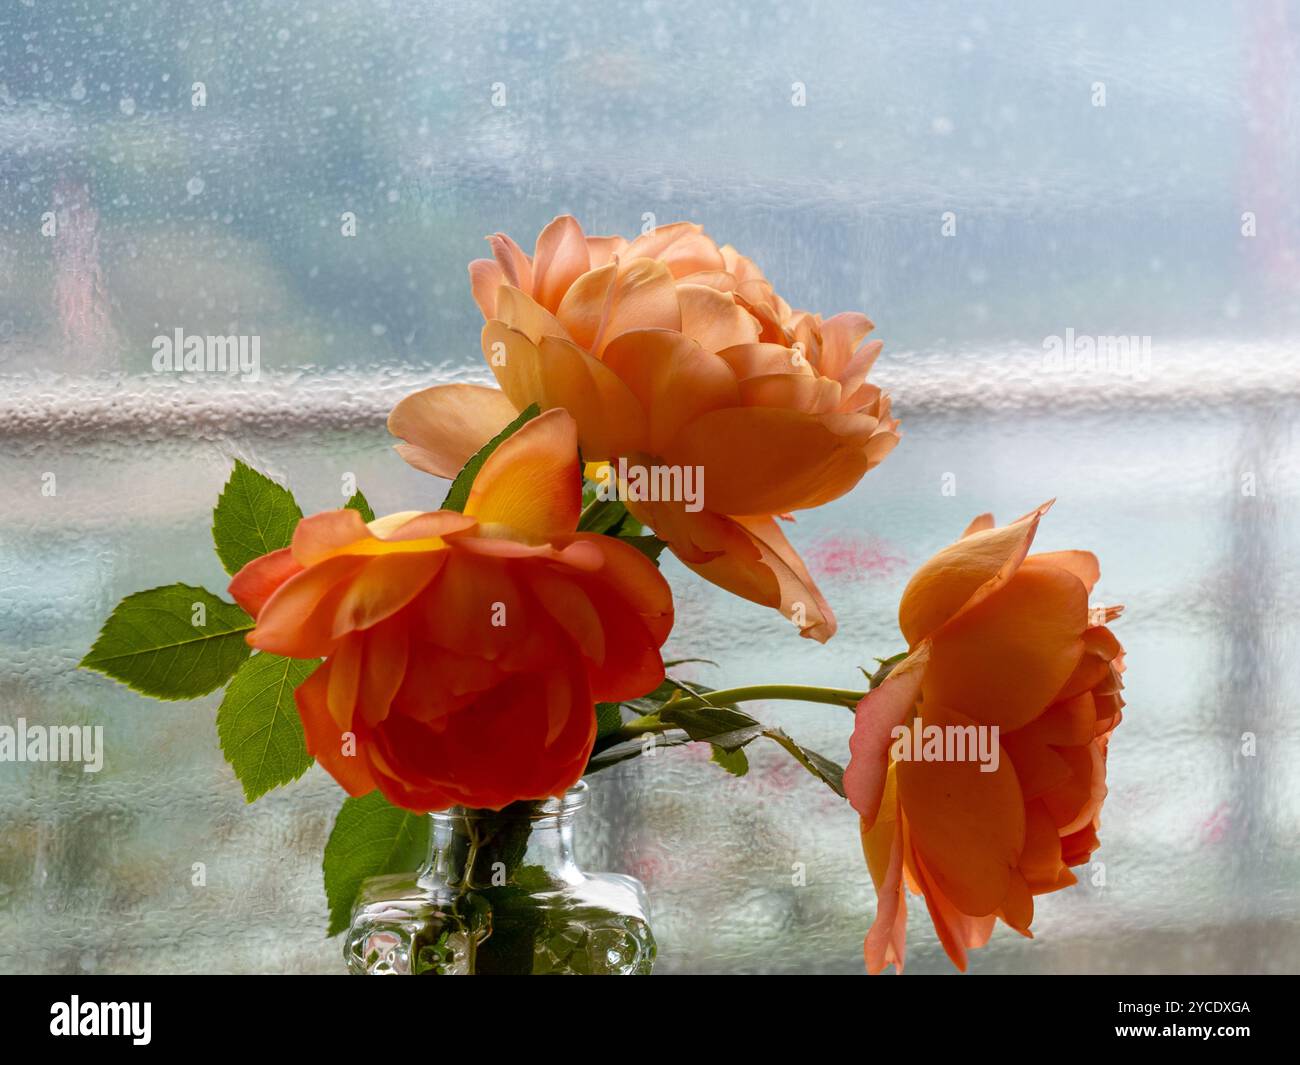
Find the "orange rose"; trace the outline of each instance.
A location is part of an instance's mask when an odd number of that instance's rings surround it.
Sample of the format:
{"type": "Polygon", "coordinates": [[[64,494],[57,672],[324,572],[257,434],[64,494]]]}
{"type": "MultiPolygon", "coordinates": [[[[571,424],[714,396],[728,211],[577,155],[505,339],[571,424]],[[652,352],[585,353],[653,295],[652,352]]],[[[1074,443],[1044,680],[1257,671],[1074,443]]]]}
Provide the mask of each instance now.
{"type": "Polygon", "coordinates": [[[686,564],[707,579],[752,601],[778,608],[799,623],[804,635],[823,641],[835,632],[835,619],[801,560],[773,519],[839,498],[888,454],[898,439],[887,396],[865,379],[882,345],[861,342],[873,323],[858,313],[827,318],[789,308],[753,263],[686,223],[663,226],[629,243],[618,237],[587,237],[574,219],[564,215],[542,230],[531,258],[503,233],[489,239],[495,258],[470,264],[472,292],[487,321],[482,336],[483,352],[502,390],[462,384],[432,388],[410,396],[396,407],[388,423],[405,458],[420,469],[451,478],[473,451],[530,403],[567,409],[575,417],[584,457],[589,461],[627,459],[628,465],[702,471],[702,500],[689,507],[681,500],[627,500],[632,515],[652,528],[686,564]]]}
{"type": "Polygon", "coordinates": [[[393,803],[418,812],[455,806],[498,809],[511,802],[561,795],[581,777],[596,736],[594,702],[634,698],[658,686],[665,673],[659,650],[673,623],[671,592],[653,563],[631,546],[602,535],[574,533],[581,500],[575,424],[562,410],[532,420],[497,448],[477,474],[464,512],[396,513],[368,524],[353,510],[332,511],[301,520],[290,547],[256,559],[232,578],[230,593],[257,620],[247,642],[265,652],[326,661],[295,693],[310,752],[354,797],[378,788],[393,803]]]}
{"type": "Polygon", "coordinates": [[[863,848],[878,897],[877,916],[863,946],[869,972],[903,966],[906,929],[905,885],[923,895],[941,941],[952,962],[964,971],[967,949],[986,944],[997,917],[1028,938],[1034,897],[1075,883],[1070,867],[1084,864],[1097,846],[1108,739],[1121,718],[1122,648],[1105,626],[1122,608],[1089,610],[1088,598],[1100,572],[1094,555],[1079,550],[1027,555],[1046,505],[1010,525],[995,529],[990,515],[978,517],[960,540],[924,563],[907,586],[900,605],[900,626],[911,653],[859,706],[844,783],[847,796],[861,816],[863,848]],[[966,757],[917,758],[916,736],[966,738],[966,757]],[[996,753],[989,761],[969,757],[976,735],[996,753]]]}

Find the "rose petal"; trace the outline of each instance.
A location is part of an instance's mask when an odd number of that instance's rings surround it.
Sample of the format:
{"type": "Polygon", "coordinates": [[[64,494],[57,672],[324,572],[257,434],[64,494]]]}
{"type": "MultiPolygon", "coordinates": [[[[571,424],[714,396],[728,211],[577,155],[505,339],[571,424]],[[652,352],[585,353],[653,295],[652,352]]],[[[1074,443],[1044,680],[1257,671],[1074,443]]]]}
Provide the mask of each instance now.
{"type": "Polygon", "coordinates": [[[729,295],[711,287],[682,283],[676,288],[681,317],[681,329],[684,334],[697,342],[704,350],[712,353],[738,345],[757,343],[759,334],[759,326],[755,319],[729,295]]]}
{"type": "Polygon", "coordinates": [[[398,553],[375,557],[367,562],[350,581],[334,613],[332,636],[339,638],[353,631],[367,629],[390,617],[413,600],[430,583],[446,560],[446,551],[414,554],[398,553]]]}
{"type": "Polygon", "coordinates": [[[497,316],[497,292],[501,285],[506,283],[505,275],[499,264],[493,260],[481,259],[472,261],[469,265],[469,271],[472,297],[486,320],[497,316]]]}
{"type": "Polygon", "coordinates": [[[681,333],[665,330],[633,330],[616,337],[604,351],[603,361],[624,383],[646,413],[648,434],[641,447],[654,456],[665,456],[683,427],[699,419],[702,414],[739,403],[739,394],[734,376],[727,365],[681,333]]]}
{"type": "Polygon", "coordinates": [[[354,740],[349,746],[352,754],[344,753],[343,733],[329,712],[326,702],[333,663],[327,661],[295,689],[294,696],[299,715],[303,723],[307,750],[351,796],[358,797],[374,791],[378,783],[372,773],[365,745],[354,740]]]}
{"type": "Polygon", "coordinates": [[[707,506],[716,512],[730,514],[776,514],[819,505],[835,499],[852,489],[872,464],[865,448],[877,421],[865,415],[845,414],[813,415],[772,407],[734,407],[707,412],[682,427],[667,457],[676,464],[703,466],[707,472],[707,506]]]}
{"type": "Polygon", "coordinates": [[[1018,570],[999,590],[963,612],[930,637],[932,649],[924,697],[1008,732],[1023,726],[1043,712],[1077,666],[1084,652],[1083,634],[1087,621],[1087,595],[1077,578],[1053,567],[1018,570]]]}
{"type": "Polygon", "coordinates": [[[696,272],[725,269],[725,261],[715,242],[705,234],[699,225],[683,222],[657,226],[648,233],[641,235],[629,245],[623,254],[625,261],[643,257],[662,261],[672,272],[673,277],[681,278],[696,272]]]}
{"type": "Polygon", "coordinates": [[[610,341],[630,330],[658,328],[680,330],[681,317],[675,284],[666,265],[649,259],[634,259],[612,263],[583,275],[574,283],[557,310],[557,319],[580,346],[599,357],[610,341]]]}
{"type": "Polygon", "coordinates": [[[1029,555],[1022,565],[1029,566],[1052,566],[1073,574],[1082,582],[1090,596],[1100,576],[1100,567],[1096,556],[1090,552],[1075,550],[1040,553],[1029,555]]]}
{"type": "MultiPolygon", "coordinates": [[[[899,802],[909,825],[910,840],[943,894],[961,913],[977,917],[992,914],[1007,897],[1012,871],[1017,868],[1025,837],[1024,801],[1010,759],[999,759],[997,769],[988,773],[980,761],[970,758],[963,760],[908,760],[897,763],[899,802]]],[[[911,727],[975,729],[977,721],[926,698],[911,727]]],[[[927,675],[935,668],[932,656],[927,675]]]]}
{"type": "Polygon", "coordinates": [[[407,443],[396,445],[396,450],[413,467],[443,478],[452,479],[473,455],[517,416],[518,411],[502,390],[481,385],[459,383],[437,386],[408,395],[395,406],[387,419],[389,432],[407,443]]]}
{"type": "Polygon", "coordinates": [[[937,553],[919,568],[904,591],[899,610],[900,627],[910,646],[930,635],[963,610],[972,607],[1007,581],[1023,561],[1033,540],[1040,518],[1051,506],[1050,501],[1018,521],[999,528],[986,528],[982,515],[974,521],[960,540],[937,553]]]}
{"type": "Polygon", "coordinates": [[[907,721],[917,704],[929,655],[929,644],[922,644],[894,668],[881,684],[867,693],[857,706],[854,727],[850,742],[850,759],[844,774],[844,794],[869,830],[874,825],[882,803],[889,767],[889,752],[895,729],[907,721]]]}
{"type": "Polygon", "coordinates": [[[290,548],[284,548],[251,560],[240,569],[231,580],[228,589],[232,597],[247,613],[256,618],[271,595],[286,581],[301,572],[303,567],[295,560],[290,548]]]}
{"type": "Polygon", "coordinates": [[[580,225],[572,216],[565,215],[556,218],[540,231],[533,258],[533,297],[544,307],[554,313],[572,283],[590,268],[590,259],[586,240],[580,225]]]}
{"type": "Polygon", "coordinates": [[[836,632],[835,616],[801,559],[772,518],[764,516],[723,516],[706,511],[688,512],[680,502],[626,502],[632,515],[653,529],[686,565],[709,581],[747,600],[778,609],[784,616],[799,625],[801,635],[824,643],[836,632]]]}
{"type": "Polygon", "coordinates": [[[575,530],[581,506],[581,474],[578,457],[576,424],[566,411],[556,409],[545,413],[527,423],[495,449],[477,473],[463,512],[484,524],[500,524],[527,539],[539,541],[575,530]]]}
{"type": "Polygon", "coordinates": [[[646,416],[635,396],[611,369],[569,341],[545,336],[538,345],[499,322],[489,322],[483,333],[484,351],[499,347],[503,357],[492,367],[503,389],[520,410],[535,402],[545,410],[563,407],[577,421],[580,444],[588,460],[603,459],[633,451],[643,443],[646,433],[646,416]]]}
{"type": "Polygon", "coordinates": [[[876,891],[877,903],[875,919],[864,941],[864,958],[868,972],[873,975],[879,974],[890,964],[894,964],[897,972],[902,973],[905,959],[907,912],[903,880],[904,852],[904,830],[898,815],[895,775],[891,773],[886,788],[881,814],[869,830],[862,821],[861,835],[863,850],[876,891]]]}

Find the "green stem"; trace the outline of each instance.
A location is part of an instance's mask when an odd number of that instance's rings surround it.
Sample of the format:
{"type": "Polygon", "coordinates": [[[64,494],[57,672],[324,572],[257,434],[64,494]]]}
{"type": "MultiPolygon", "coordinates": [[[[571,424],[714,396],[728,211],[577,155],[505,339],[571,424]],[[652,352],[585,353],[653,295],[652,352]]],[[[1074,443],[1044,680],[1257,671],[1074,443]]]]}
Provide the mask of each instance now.
{"type": "Polygon", "coordinates": [[[744,701],[767,700],[788,700],[810,702],[852,708],[867,694],[863,691],[798,685],[768,684],[746,686],[729,689],[711,691],[702,696],[694,696],[674,701],[671,705],[677,709],[692,709],[705,706],[720,706],[744,701]]]}
{"type": "Polygon", "coordinates": [[[507,974],[530,974],[533,969],[536,940],[544,933],[544,915],[533,907],[512,905],[527,894],[517,883],[532,830],[531,817],[540,803],[523,801],[508,806],[499,811],[468,811],[462,824],[465,850],[464,865],[454,904],[469,929],[469,971],[476,975],[507,974]],[[496,873],[504,873],[503,882],[496,882],[496,873]]]}
{"type": "MultiPolygon", "coordinates": [[[[837,689],[797,685],[766,684],[711,691],[704,695],[691,696],[671,701],[661,709],[687,710],[708,706],[724,706],[747,701],[768,700],[787,700],[817,703],[853,709],[867,693],[859,690],[837,689]]],[[[681,726],[661,721],[629,722],[618,731],[619,739],[634,739],[646,734],[673,731],[681,726]]]]}

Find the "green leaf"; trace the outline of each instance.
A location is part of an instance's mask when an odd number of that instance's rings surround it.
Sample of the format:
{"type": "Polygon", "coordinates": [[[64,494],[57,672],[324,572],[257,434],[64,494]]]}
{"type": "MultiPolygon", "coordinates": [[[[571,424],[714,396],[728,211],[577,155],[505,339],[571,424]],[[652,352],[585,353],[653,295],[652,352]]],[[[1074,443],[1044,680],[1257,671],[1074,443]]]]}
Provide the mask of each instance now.
{"type": "MultiPolygon", "coordinates": [[[[643,755],[646,749],[644,741],[639,738],[617,741],[591,755],[584,771],[584,777],[591,774],[643,755]]],[[[654,735],[654,745],[656,749],[681,746],[694,741],[683,733],[664,733],[654,735]]]]}
{"type": "MultiPolygon", "coordinates": [[[[741,750],[760,737],[765,737],[779,744],[811,774],[843,798],[843,768],[829,759],[797,743],[779,728],[766,726],[734,705],[677,706],[674,702],[683,696],[707,699],[713,689],[701,684],[688,683],[667,677],[655,691],[644,697],[621,704],[643,715],[628,724],[628,729],[661,723],[682,731],[654,733],[654,747],[669,747],[691,742],[707,742],[713,747],[712,760],[734,775],[743,776],[748,770],[748,760],[741,750]]],[[[642,738],[628,738],[627,733],[616,729],[598,733],[598,738],[584,775],[604,769],[641,755],[646,748],[642,738]]]]}
{"type": "Polygon", "coordinates": [[[595,708],[597,721],[597,738],[608,735],[618,730],[622,724],[621,703],[597,703],[595,708]]]}
{"type": "Polygon", "coordinates": [[[622,741],[614,734],[622,724],[621,713],[618,723],[614,723],[611,711],[602,709],[610,706],[625,709],[640,717],[657,716],[661,709],[675,698],[696,696],[705,697],[712,689],[705,685],[682,682],[668,675],[654,690],[641,697],[625,700],[619,704],[597,704],[598,732],[594,752],[599,753],[604,747],[622,741]],[[607,722],[609,727],[602,727],[601,722],[607,722]],[[602,713],[610,716],[602,717],[602,713]]]}
{"type": "Polygon", "coordinates": [[[714,761],[733,772],[726,759],[733,755],[741,753],[741,749],[761,736],[772,740],[781,746],[812,775],[826,784],[839,796],[844,797],[843,784],[844,769],[836,763],[794,741],[781,729],[763,725],[748,715],[727,707],[709,707],[681,710],[667,707],[660,716],[661,720],[680,726],[691,739],[709,742],[714,748],[714,761]]]}
{"type": "Polygon", "coordinates": [[[300,660],[259,652],[242,664],[228,686],[217,714],[217,729],[222,751],[242,784],[246,802],[252,802],[273,788],[297,780],[314,762],[306,749],[304,733],[294,700],[294,691],[318,666],[319,660],[300,660]]]}
{"type": "Polygon", "coordinates": [[[714,746],[714,760],[734,773],[724,758],[737,753],[760,736],[768,738],[779,744],[809,772],[843,798],[843,768],[829,759],[795,742],[782,729],[766,726],[733,707],[701,707],[681,709],[668,705],[659,715],[660,720],[683,729],[691,739],[709,742],[714,746]]]}
{"type": "Polygon", "coordinates": [[[332,936],[349,927],[352,908],[363,880],[372,876],[416,870],[426,856],[430,822],[426,815],[412,813],[392,805],[377,791],[359,798],[348,798],[340,809],[325,848],[322,867],[330,917],[327,935],[332,936]]]}
{"type": "Polygon", "coordinates": [[[209,693],[227,681],[251,652],[243,636],[253,628],[253,620],[239,607],[225,601],[205,589],[178,583],[136,593],[120,601],[104,624],[94,644],[79,666],[100,672],[144,694],[166,700],[194,698],[209,693]]]}
{"type": "Polygon", "coordinates": [[[877,658],[878,668],[874,674],[867,674],[865,669],[861,670],[868,678],[870,690],[874,690],[886,680],[896,666],[908,657],[909,652],[902,651],[886,659],[877,658]]]}
{"type": "Polygon", "coordinates": [[[525,424],[540,413],[538,404],[531,404],[501,431],[471,457],[454,479],[440,509],[462,512],[469,496],[475,476],[495,449],[525,424]]]}
{"type": "Polygon", "coordinates": [[[622,525],[630,517],[626,507],[622,501],[597,499],[584,507],[576,531],[615,535],[617,536],[622,525]]]}
{"type": "Polygon", "coordinates": [[[711,760],[733,775],[739,777],[743,777],[748,773],[749,765],[747,757],[742,749],[737,749],[729,752],[719,746],[713,746],[711,760]]]}
{"type": "Polygon", "coordinates": [[[679,709],[670,705],[662,710],[658,717],[664,722],[682,729],[694,740],[706,741],[729,752],[736,751],[764,733],[764,726],[748,715],[733,708],[722,706],[709,706],[679,709]]]}
{"type": "MultiPolygon", "coordinates": [[[[637,756],[642,753],[642,741],[638,739],[629,741],[617,735],[623,724],[623,709],[642,717],[654,716],[668,700],[679,694],[693,695],[697,693],[671,677],[666,677],[655,689],[646,695],[619,703],[596,703],[597,725],[597,738],[583,775],[591,773],[637,756]]],[[[674,739],[661,735],[655,738],[657,746],[675,746],[689,741],[689,737],[674,739]]],[[[698,692],[710,690],[701,685],[698,692]]]]}
{"type": "Polygon", "coordinates": [[[639,535],[618,538],[636,548],[657,564],[660,556],[667,544],[653,535],[639,535]]]}
{"type": "Polygon", "coordinates": [[[375,514],[363,494],[358,490],[349,499],[345,505],[345,509],[352,509],[360,513],[364,521],[368,523],[375,520],[375,514]]]}
{"type": "Polygon", "coordinates": [[[227,572],[233,575],[249,562],[265,554],[289,546],[294,531],[303,514],[288,490],[237,459],[234,468],[214,508],[212,530],[217,554],[227,572]]]}
{"type": "Polygon", "coordinates": [[[763,734],[781,745],[810,773],[829,787],[841,798],[845,797],[843,784],[844,768],[814,751],[795,743],[788,735],[778,728],[765,729],[763,734]]]}

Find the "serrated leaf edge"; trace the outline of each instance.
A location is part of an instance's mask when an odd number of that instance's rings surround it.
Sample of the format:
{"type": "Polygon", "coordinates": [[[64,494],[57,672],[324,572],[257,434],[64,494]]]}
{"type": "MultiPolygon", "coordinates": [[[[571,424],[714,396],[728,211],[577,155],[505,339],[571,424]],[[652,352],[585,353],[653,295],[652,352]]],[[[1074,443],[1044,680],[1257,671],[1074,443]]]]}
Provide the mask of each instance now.
{"type": "MultiPolygon", "coordinates": [[[[308,753],[308,760],[301,770],[284,780],[278,781],[253,794],[250,785],[239,772],[225,742],[220,726],[221,714],[226,708],[227,691],[217,711],[219,744],[224,758],[240,782],[246,803],[251,803],[278,787],[282,787],[301,778],[314,763],[314,759],[308,753]]],[[[283,690],[293,663],[298,660],[281,656],[271,657],[282,657],[285,664],[283,673],[278,682],[280,689],[275,700],[275,710],[270,720],[264,727],[267,732],[267,740],[255,776],[259,775],[265,766],[272,733],[276,720],[282,716],[287,716],[280,708],[283,690]]],[[[233,683],[241,672],[264,653],[255,654],[244,660],[226,684],[233,683]]],[[[231,710],[236,714],[247,708],[254,698],[269,689],[273,683],[249,695],[239,710],[231,710]]],[[[240,742],[247,742],[263,730],[259,729],[240,742]]]]}
{"type": "Polygon", "coordinates": [[[203,592],[227,606],[238,608],[238,604],[229,602],[205,588],[178,582],[132,593],[118,602],[102,624],[93,644],[78,664],[78,668],[97,673],[145,697],[168,702],[187,701],[207,696],[227,683],[251,653],[245,642],[245,657],[230,675],[204,691],[192,694],[159,694],[145,690],[134,682],[114,675],[101,667],[101,663],[111,662],[154,651],[164,650],[170,647],[181,647],[200,640],[214,640],[251,631],[255,623],[250,616],[248,625],[218,633],[205,635],[181,642],[91,661],[91,657],[103,636],[104,631],[122,605],[130,599],[151,592],[171,588],[183,588],[190,591],[203,592]]]}

